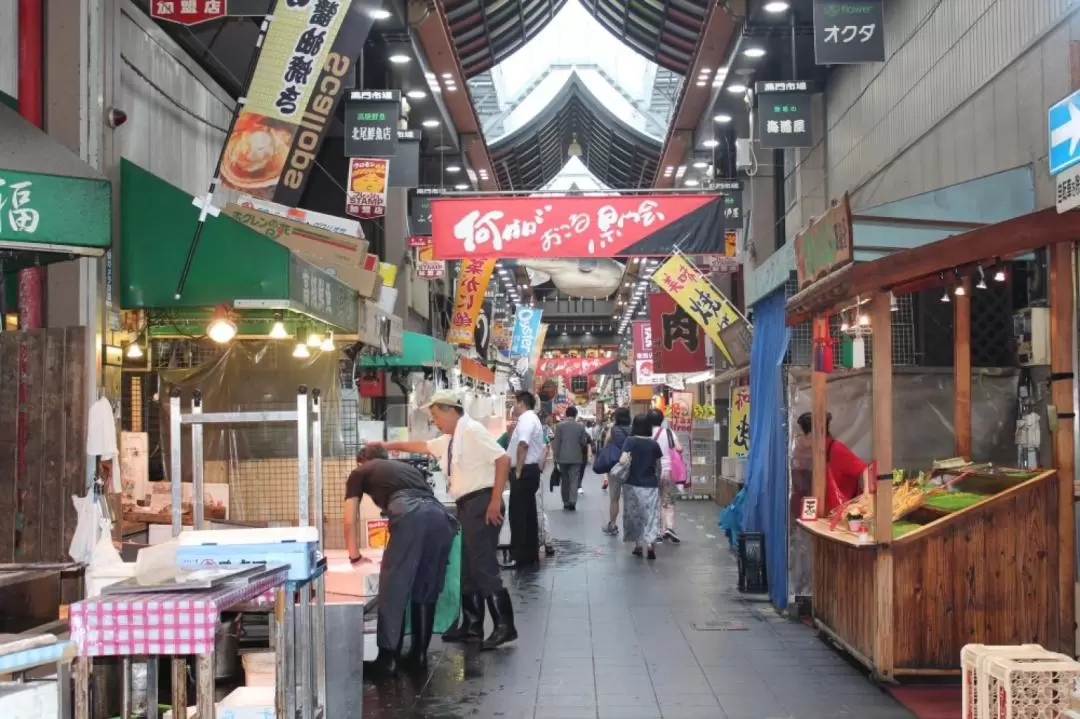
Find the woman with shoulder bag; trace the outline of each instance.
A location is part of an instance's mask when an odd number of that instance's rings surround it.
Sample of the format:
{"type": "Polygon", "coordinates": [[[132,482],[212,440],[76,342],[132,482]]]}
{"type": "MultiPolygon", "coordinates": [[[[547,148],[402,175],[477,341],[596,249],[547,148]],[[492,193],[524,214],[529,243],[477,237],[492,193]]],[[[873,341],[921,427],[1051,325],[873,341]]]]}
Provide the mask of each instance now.
{"type": "Polygon", "coordinates": [[[657,409],[649,410],[648,417],[653,430],[652,438],[657,442],[663,454],[660,482],[660,541],[666,540],[676,544],[682,543],[675,530],[675,502],[680,493],[678,484],[685,479],[685,466],[681,455],[683,448],[666,422],[663,413],[657,409]]]}
{"type": "MultiPolygon", "coordinates": [[[[622,486],[626,472],[625,464],[621,466],[616,463],[605,475],[604,485],[609,494],[609,522],[603,529],[604,533],[613,536],[618,534],[617,520],[619,515],[622,486]]],[[[613,412],[613,422],[608,431],[604,444],[604,448],[598,456],[598,461],[605,451],[613,453],[608,447],[612,447],[621,455],[622,448],[626,440],[630,435],[630,427],[631,421],[629,409],[621,406],[613,412]]]]}
{"type": "Polygon", "coordinates": [[[656,559],[655,544],[659,537],[659,521],[660,507],[659,492],[662,452],[657,442],[651,438],[652,427],[648,417],[643,414],[635,416],[631,426],[631,436],[627,438],[618,464],[627,468],[622,490],[625,501],[623,521],[623,542],[634,542],[633,556],[646,556],[651,560],[656,559]]]}

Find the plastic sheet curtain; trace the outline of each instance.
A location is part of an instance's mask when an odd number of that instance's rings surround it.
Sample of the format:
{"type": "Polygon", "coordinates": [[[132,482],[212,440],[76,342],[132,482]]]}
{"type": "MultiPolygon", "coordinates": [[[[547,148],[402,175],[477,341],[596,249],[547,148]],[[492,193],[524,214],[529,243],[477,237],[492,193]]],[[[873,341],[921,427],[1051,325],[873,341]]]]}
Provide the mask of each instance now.
{"type": "Polygon", "coordinates": [[[751,349],[750,394],[750,448],[747,458],[743,528],[764,533],[770,599],[777,608],[784,609],[788,602],[787,582],[788,482],[787,435],[782,374],[782,365],[787,349],[790,334],[785,322],[785,297],[783,291],[776,291],[754,305],[754,329],[751,349]]]}

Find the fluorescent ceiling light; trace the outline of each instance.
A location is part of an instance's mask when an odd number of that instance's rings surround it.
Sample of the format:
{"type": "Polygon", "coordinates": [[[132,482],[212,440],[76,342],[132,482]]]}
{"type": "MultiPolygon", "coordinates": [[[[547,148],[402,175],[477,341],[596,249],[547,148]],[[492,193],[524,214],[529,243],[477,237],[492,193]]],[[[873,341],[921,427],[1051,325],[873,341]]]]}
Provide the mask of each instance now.
{"type": "Polygon", "coordinates": [[[690,178],[684,181],[684,185],[690,187],[695,187],[699,185],[698,180],[690,178]]]}
{"type": "Polygon", "coordinates": [[[747,86],[739,83],[730,84],[727,89],[730,93],[737,94],[745,93],[747,89],[747,86]]]}
{"type": "Polygon", "coordinates": [[[411,90],[406,93],[408,98],[419,100],[425,98],[428,94],[422,90],[411,90]]]}
{"type": "Polygon", "coordinates": [[[708,148],[714,148],[719,145],[719,141],[713,139],[709,139],[702,142],[703,147],[708,148]]]}
{"type": "Polygon", "coordinates": [[[764,9],[766,12],[773,13],[781,13],[789,9],[789,3],[781,0],[775,0],[765,4],[764,9]]]}
{"type": "Polygon", "coordinates": [[[422,122],[423,127],[430,128],[434,128],[440,126],[440,121],[433,119],[429,119],[422,122]]]}
{"type": "Polygon", "coordinates": [[[411,62],[411,57],[408,55],[399,51],[390,55],[388,59],[395,64],[405,64],[411,62]]]}
{"type": "Polygon", "coordinates": [[[446,171],[451,174],[457,173],[461,171],[461,167],[458,165],[449,165],[446,167],[446,171]]]}
{"type": "Polygon", "coordinates": [[[469,184],[459,183],[454,186],[456,190],[461,191],[468,190],[469,188],[469,184]]]}
{"type": "Polygon", "coordinates": [[[704,161],[697,161],[693,163],[693,167],[697,169],[703,169],[707,167],[708,163],[704,161]]]}
{"type": "Polygon", "coordinates": [[[730,114],[725,113],[721,113],[714,116],[714,122],[721,123],[727,123],[731,122],[733,118],[730,114]]]}
{"type": "Polygon", "coordinates": [[[765,56],[766,52],[765,48],[757,47],[749,47],[744,50],[744,56],[751,58],[759,58],[765,56]]]}
{"type": "Polygon", "coordinates": [[[375,20],[383,20],[387,19],[391,16],[390,12],[384,9],[373,9],[369,11],[369,16],[375,20]]]}

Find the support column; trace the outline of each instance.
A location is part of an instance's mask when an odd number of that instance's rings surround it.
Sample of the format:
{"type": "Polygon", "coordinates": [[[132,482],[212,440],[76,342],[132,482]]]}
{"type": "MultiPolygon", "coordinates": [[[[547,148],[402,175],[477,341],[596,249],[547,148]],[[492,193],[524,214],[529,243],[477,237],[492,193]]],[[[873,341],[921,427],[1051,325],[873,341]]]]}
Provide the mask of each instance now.
{"type": "MultiPolygon", "coordinates": [[[[20,115],[36,127],[43,127],[43,0],[18,0],[18,104],[20,115]]],[[[44,270],[39,267],[24,268],[18,272],[18,309],[20,330],[40,329],[43,325],[43,296],[44,270]]]]}
{"type": "MultiPolygon", "coordinates": [[[[825,516],[827,475],[826,460],[827,399],[827,374],[819,364],[815,356],[812,377],[812,436],[813,470],[812,481],[813,495],[817,501],[818,517],[825,516]]],[[[828,315],[820,314],[813,318],[813,347],[816,354],[821,341],[830,342],[828,315]]]]}
{"type": "MultiPolygon", "coordinates": [[[[880,679],[888,681],[892,680],[894,659],[893,558],[891,553],[892,531],[892,480],[884,480],[876,485],[874,500],[874,540],[877,545],[874,587],[874,627],[873,662],[880,679]]],[[[878,473],[885,475],[893,470],[893,382],[891,306],[889,293],[877,293],[871,303],[871,325],[873,329],[872,366],[873,451],[878,473]]],[[[875,478],[870,478],[873,487],[875,478]]]]}
{"type": "Polygon", "coordinates": [[[971,280],[965,277],[962,283],[964,294],[954,296],[954,401],[955,455],[971,460],[972,456],[971,374],[971,280]]]}

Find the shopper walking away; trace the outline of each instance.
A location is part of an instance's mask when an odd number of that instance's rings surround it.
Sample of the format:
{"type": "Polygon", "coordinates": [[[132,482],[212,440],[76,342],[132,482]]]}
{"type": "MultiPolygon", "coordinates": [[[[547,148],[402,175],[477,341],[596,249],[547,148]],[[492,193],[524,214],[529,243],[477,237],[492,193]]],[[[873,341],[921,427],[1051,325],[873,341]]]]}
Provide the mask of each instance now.
{"type": "MultiPolygon", "coordinates": [[[[606,481],[609,497],[609,521],[603,530],[606,534],[613,535],[618,534],[617,522],[619,513],[623,482],[618,472],[612,472],[607,475],[606,481]]],[[[608,432],[604,445],[613,445],[621,451],[626,440],[630,436],[631,422],[631,417],[629,409],[625,407],[620,407],[613,412],[613,422],[608,432]]]]}
{"type": "Polygon", "coordinates": [[[673,450],[683,452],[682,446],[666,421],[662,412],[656,408],[648,411],[648,417],[653,429],[653,438],[660,447],[663,454],[660,482],[660,538],[676,544],[682,543],[675,530],[675,505],[680,492],[673,478],[671,468],[671,456],[673,450]]]}
{"type": "Polygon", "coordinates": [[[538,562],[539,544],[539,529],[536,496],[540,486],[540,464],[544,451],[542,424],[535,411],[535,396],[527,391],[516,392],[514,412],[516,423],[510,439],[508,450],[511,464],[509,510],[511,534],[511,568],[533,568],[538,562]]]}
{"type": "Polygon", "coordinates": [[[374,661],[365,662],[364,678],[378,679],[395,675],[400,663],[407,603],[411,603],[412,641],[406,665],[426,672],[429,646],[434,625],[436,604],[443,585],[453,540],[458,530],[458,522],[435,497],[422,472],[407,463],[389,460],[386,448],[367,444],[356,455],[357,467],[349,475],[346,486],[344,517],[345,542],[351,562],[355,565],[367,561],[360,555],[357,531],[360,500],[366,493],[390,521],[390,538],[380,568],[377,631],[378,656],[374,661]]]}
{"type": "Polygon", "coordinates": [[[627,459],[629,466],[622,492],[624,502],[623,525],[623,542],[634,542],[633,554],[640,557],[647,552],[648,559],[655,559],[655,544],[659,535],[659,485],[663,453],[658,443],[651,438],[653,428],[647,415],[641,414],[634,417],[631,427],[631,435],[623,444],[623,457],[627,459]]]}
{"type": "Polygon", "coordinates": [[[565,420],[556,425],[552,448],[554,457],[561,476],[561,490],[564,510],[575,511],[580,485],[588,455],[589,438],[587,430],[584,425],[577,421],[577,407],[569,406],[565,412],[565,420]]]}
{"type": "Polygon", "coordinates": [[[433,395],[427,406],[434,423],[443,434],[438,438],[427,441],[388,442],[383,445],[387,450],[431,454],[437,457],[448,478],[449,492],[456,502],[458,519],[462,532],[462,564],[461,568],[462,622],[441,636],[447,642],[482,642],[481,649],[492,649],[517,638],[510,595],[502,583],[497,555],[499,528],[504,520],[502,493],[508,479],[510,459],[483,425],[466,415],[459,397],[453,391],[441,390],[433,395]],[[494,621],[494,629],[487,639],[483,639],[485,604],[494,621]]]}

